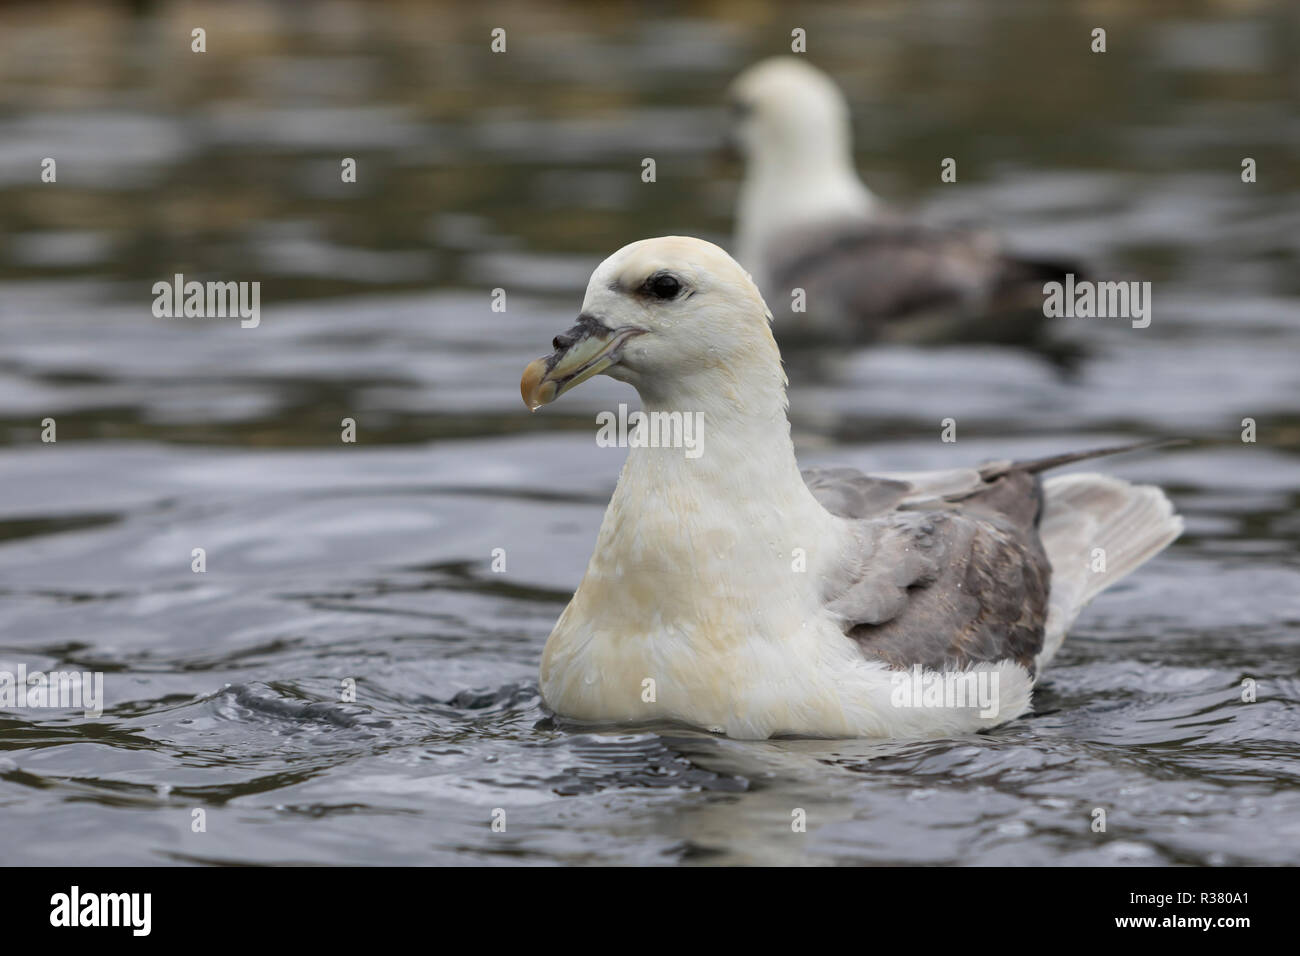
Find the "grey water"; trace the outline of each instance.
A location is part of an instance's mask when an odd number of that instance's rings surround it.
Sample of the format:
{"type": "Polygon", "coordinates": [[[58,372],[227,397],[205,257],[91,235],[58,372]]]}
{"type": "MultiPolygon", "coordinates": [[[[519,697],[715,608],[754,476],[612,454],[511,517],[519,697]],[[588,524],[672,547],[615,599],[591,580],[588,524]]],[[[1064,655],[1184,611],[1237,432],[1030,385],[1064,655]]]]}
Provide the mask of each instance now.
{"type": "Polygon", "coordinates": [[[718,156],[725,83],[746,64],[787,47],[790,25],[769,6],[613,8],[561,3],[481,9],[394,4],[0,5],[0,670],[102,672],[105,709],[0,709],[0,860],[7,864],[885,864],[1204,865],[1296,863],[1300,839],[1300,327],[1300,13],[1282,0],[1243,5],[1134,3],[1105,8],[1109,52],[1087,49],[1096,14],[1047,3],[816,3],[797,10],[814,61],[838,78],[853,101],[859,166],[876,191],[936,222],[988,222],[1024,251],[1080,258],[1094,275],[1153,282],[1151,327],[1097,319],[1053,319],[1054,351],[985,346],[787,349],[794,437],[802,461],[890,471],[947,467],[1139,439],[1190,438],[1187,446],[1104,463],[1108,472],[1164,486],[1188,521],[1184,537],[1085,611],[1039,688],[1032,713],[990,733],[928,742],[732,740],[680,727],[578,728],[546,713],[534,683],[542,645],[583,571],[625,451],[595,444],[595,414],[636,394],[601,378],[532,416],[518,399],[519,372],[573,321],[589,271],[625,241],[672,232],[727,242],[739,168],[718,156]],[[262,282],[262,321],[154,318],[151,286],[173,276],[262,282]],[[193,12],[208,26],[208,53],[189,51],[193,12]],[[959,182],[939,183],[939,160],[959,157],[959,182]],[[493,26],[508,28],[508,53],[489,53],[493,26]],[[340,182],[341,157],[358,160],[357,183],[340,182]],[[40,182],[42,158],[57,159],[57,183],[40,182]],[[657,158],[657,182],[641,182],[642,158],[657,158]],[[1241,182],[1242,158],[1257,160],[1258,182],[1241,182]],[[939,441],[947,417],[958,420],[958,442],[939,441]]]}

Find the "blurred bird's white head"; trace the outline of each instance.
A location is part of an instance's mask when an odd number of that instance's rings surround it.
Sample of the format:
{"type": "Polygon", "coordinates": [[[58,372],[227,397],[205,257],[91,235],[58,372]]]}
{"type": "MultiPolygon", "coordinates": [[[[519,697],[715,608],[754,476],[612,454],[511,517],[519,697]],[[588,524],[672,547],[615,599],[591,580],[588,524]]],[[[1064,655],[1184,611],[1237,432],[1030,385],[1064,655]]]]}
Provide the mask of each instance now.
{"type": "Polygon", "coordinates": [[[748,68],[734,80],[728,92],[728,105],[733,115],[733,134],[735,143],[749,166],[785,168],[820,165],[828,155],[847,158],[851,150],[851,128],[849,108],[842,93],[831,78],[799,57],[783,56],[765,60],[748,68]]]}
{"type": "Polygon", "coordinates": [[[553,339],[554,352],[529,364],[520,383],[524,401],[534,410],[595,375],[602,373],[635,386],[647,403],[679,405],[714,398],[744,403],[746,389],[776,380],[783,384],[779,354],[770,329],[771,316],[751,278],[725,251],[711,243],[689,237],[665,237],[632,242],[605,260],[592,274],[576,325],[553,339]]]}

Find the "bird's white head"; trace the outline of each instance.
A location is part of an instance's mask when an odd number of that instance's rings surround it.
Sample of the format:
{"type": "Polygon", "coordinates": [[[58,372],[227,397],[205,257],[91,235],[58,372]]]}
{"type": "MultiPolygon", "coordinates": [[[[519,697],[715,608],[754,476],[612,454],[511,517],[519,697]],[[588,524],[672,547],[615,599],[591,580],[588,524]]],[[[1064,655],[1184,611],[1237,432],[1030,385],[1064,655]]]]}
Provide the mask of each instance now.
{"type": "Polygon", "coordinates": [[[553,339],[554,352],[529,364],[520,383],[524,401],[533,411],[599,373],[636,386],[646,404],[681,407],[708,401],[744,405],[754,387],[774,383],[783,403],[784,383],[779,354],[770,329],[771,316],[751,278],[724,250],[711,243],[689,237],[663,237],[630,243],[605,260],[592,275],[576,325],[553,339]]]}
{"type": "Polygon", "coordinates": [[[734,142],[750,167],[781,169],[814,168],[821,166],[830,158],[845,161],[851,159],[851,125],[848,105],[836,83],[827,75],[799,56],[781,56],[762,61],[748,68],[733,81],[727,95],[727,102],[732,114],[732,129],[734,142]]]}

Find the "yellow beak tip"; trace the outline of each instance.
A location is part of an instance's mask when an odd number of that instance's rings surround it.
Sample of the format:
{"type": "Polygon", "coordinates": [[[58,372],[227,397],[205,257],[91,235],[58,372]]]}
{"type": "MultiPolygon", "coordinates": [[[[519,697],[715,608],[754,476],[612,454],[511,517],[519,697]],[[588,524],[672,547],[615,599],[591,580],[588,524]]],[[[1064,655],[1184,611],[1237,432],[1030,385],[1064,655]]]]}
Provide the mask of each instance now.
{"type": "Polygon", "coordinates": [[[521,397],[528,408],[534,412],[543,405],[555,399],[556,389],[555,383],[545,379],[547,368],[546,359],[542,358],[531,362],[524,370],[520,384],[521,397]]]}

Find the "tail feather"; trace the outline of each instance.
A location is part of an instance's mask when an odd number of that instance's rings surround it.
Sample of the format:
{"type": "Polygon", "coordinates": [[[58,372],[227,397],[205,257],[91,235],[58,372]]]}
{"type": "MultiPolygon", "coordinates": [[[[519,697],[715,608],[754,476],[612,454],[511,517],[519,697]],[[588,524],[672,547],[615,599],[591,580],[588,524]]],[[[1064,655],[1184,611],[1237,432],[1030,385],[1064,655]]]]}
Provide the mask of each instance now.
{"type": "Polygon", "coordinates": [[[1038,532],[1053,569],[1044,647],[1037,660],[1040,668],[1054,655],[1078,614],[1094,597],[1160,552],[1182,534],[1183,522],[1162,490],[1152,485],[1134,485],[1120,479],[1098,474],[1079,474],[1050,477],[1043,482],[1043,506],[1038,532]]]}
{"type": "Polygon", "coordinates": [[[1188,439],[1158,439],[1116,446],[1112,446],[1079,452],[1062,454],[1036,459],[1021,461],[1002,460],[985,463],[980,469],[981,476],[988,480],[1013,470],[1035,474],[1066,465],[1096,458],[1144,450],[1188,444],[1188,439]]]}

